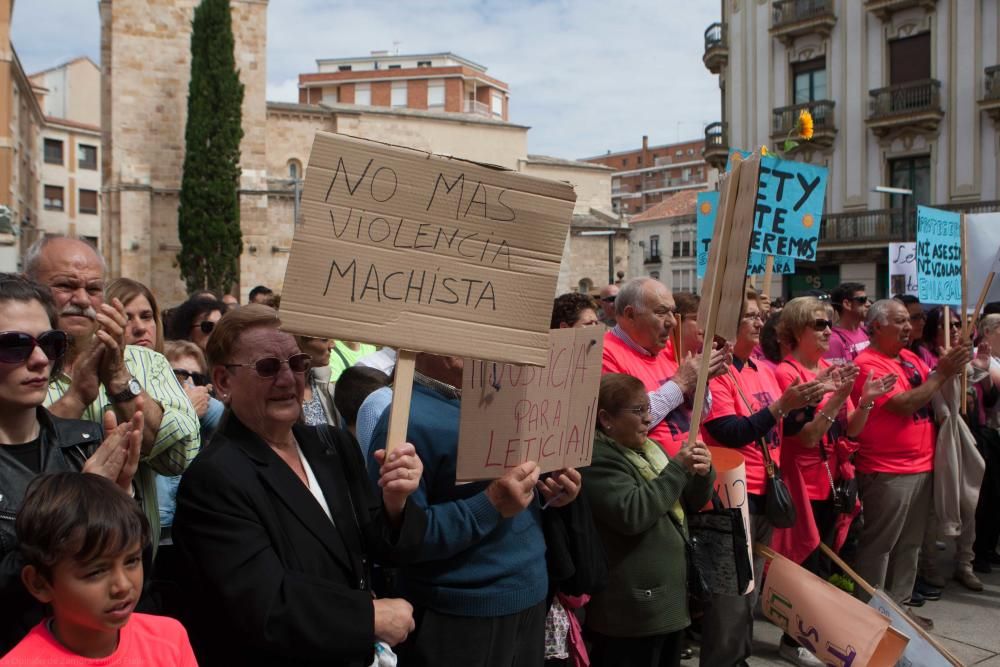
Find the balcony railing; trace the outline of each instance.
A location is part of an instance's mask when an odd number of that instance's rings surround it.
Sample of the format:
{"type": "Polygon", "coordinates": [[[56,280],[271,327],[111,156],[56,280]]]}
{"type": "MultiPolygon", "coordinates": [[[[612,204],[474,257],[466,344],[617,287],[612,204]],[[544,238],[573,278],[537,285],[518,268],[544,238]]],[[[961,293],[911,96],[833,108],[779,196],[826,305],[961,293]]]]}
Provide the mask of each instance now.
{"type": "Polygon", "coordinates": [[[873,13],[879,18],[884,21],[890,19],[893,13],[901,10],[915,8],[923,8],[928,11],[933,11],[937,4],[937,0],[865,0],[865,8],[873,13]]]}
{"type": "Polygon", "coordinates": [[[877,243],[912,240],[915,227],[915,219],[913,211],[904,217],[904,211],[900,208],[829,214],[823,216],[820,232],[820,248],[825,243],[877,243]]]}
{"type": "Polygon", "coordinates": [[[720,170],[724,168],[728,159],[729,145],[727,131],[727,124],[723,122],[716,122],[706,126],[705,130],[704,159],[712,166],[720,170]]]}
{"type": "Polygon", "coordinates": [[[644,260],[644,264],[661,264],[661,257],[659,253],[656,254],[649,254],[645,256],[644,260]]]}
{"type": "Polygon", "coordinates": [[[782,141],[792,133],[796,126],[800,115],[803,110],[808,110],[812,116],[814,124],[814,135],[811,143],[824,147],[831,146],[836,134],[835,119],[834,114],[835,102],[827,100],[820,100],[774,109],[772,119],[772,136],[780,147],[782,141]]]}
{"type": "Polygon", "coordinates": [[[714,74],[718,74],[728,59],[727,31],[724,23],[717,22],[710,25],[706,30],[704,34],[704,49],[703,62],[708,69],[714,74]]]}
{"type": "Polygon", "coordinates": [[[896,127],[911,125],[923,130],[936,131],[943,113],[941,106],[940,82],[932,79],[908,82],[870,91],[868,124],[879,136],[896,127]]]}
{"type": "Polygon", "coordinates": [[[828,36],[836,22],[833,6],[833,0],[774,0],[771,33],[785,44],[790,43],[795,37],[812,33],[828,36]]]}
{"type": "Polygon", "coordinates": [[[464,112],[470,114],[482,115],[488,117],[492,115],[489,105],[473,100],[464,100],[464,112]]]}

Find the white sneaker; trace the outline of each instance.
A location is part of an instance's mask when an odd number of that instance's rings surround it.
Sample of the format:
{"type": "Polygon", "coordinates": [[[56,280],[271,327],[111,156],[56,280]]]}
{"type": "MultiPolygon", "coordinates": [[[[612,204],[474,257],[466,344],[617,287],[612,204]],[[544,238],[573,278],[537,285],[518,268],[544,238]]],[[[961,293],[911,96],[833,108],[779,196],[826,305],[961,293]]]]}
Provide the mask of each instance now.
{"type": "Polygon", "coordinates": [[[790,646],[782,642],[778,651],[780,656],[789,662],[804,667],[824,667],[824,663],[805,648],[800,646],[790,646]]]}

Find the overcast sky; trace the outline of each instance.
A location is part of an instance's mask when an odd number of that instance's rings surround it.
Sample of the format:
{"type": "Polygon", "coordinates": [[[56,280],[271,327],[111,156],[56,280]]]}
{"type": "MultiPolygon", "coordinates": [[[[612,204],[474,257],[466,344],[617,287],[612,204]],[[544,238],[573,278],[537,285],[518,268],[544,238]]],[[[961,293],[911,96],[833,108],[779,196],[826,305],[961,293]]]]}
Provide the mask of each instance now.
{"type": "MultiPolygon", "coordinates": [[[[268,100],[297,101],[297,74],[315,71],[317,58],[362,56],[379,49],[409,53],[453,52],[488,67],[488,73],[510,85],[510,121],[531,126],[528,151],[567,158],[577,158],[638,147],[646,133],[652,145],[702,137],[704,125],[720,119],[718,79],[701,64],[704,29],[719,17],[719,0],[343,0],[270,0],[268,15],[268,100]]],[[[99,18],[96,0],[16,0],[12,33],[13,44],[29,74],[85,54],[99,63],[99,18]]]]}

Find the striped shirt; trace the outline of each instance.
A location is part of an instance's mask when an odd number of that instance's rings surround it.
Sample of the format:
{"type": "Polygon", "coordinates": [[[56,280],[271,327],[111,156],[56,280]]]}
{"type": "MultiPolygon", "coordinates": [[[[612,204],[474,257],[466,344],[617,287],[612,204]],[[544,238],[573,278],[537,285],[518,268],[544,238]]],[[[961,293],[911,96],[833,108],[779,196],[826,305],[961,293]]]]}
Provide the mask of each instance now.
{"type": "MultiPolygon", "coordinates": [[[[163,412],[158,432],[151,450],[142,456],[135,481],[145,514],[149,517],[154,546],[159,538],[159,517],[154,472],[162,475],[173,476],[181,474],[198,453],[201,444],[199,419],[190,401],[177,380],[167,359],[161,354],[143,347],[128,345],[125,351],[125,366],[152,399],[159,404],[163,412]]],[[[83,411],[80,419],[101,423],[103,414],[111,406],[103,383],[97,399],[83,411]]],[[[71,384],[71,377],[62,372],[50,382],[44,405],[49,407],[65,395],[71,384]]]]}

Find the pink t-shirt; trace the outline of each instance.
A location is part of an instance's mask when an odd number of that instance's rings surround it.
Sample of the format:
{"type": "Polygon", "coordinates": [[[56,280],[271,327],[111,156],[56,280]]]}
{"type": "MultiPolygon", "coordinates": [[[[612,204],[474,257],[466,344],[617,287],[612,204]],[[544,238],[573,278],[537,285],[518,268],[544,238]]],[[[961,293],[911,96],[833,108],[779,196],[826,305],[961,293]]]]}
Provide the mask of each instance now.
{"type": "Polygon", "coordinates": [[[32,665],[60,665],[168,667],[198,667],[185,630],[179,622],[172,618],[135,613],[121,629],[117,648],[111,655],[103,658],[87,658],[71,652],[56,640],[48,628],[48,620],[41,622],[5,656],[0,661],[0,666],[5,667],[32,665]]]}
{"type": "MultiPolygon", "coordinates": [[[[663,348],[658,355],[652,356],[641,354],[631,348],[612,332],[608,331],[604,338],[602,374],[613,373],[621,373],[633,376],[642,382],[647,392],[656,391],[676,374],[678,366],[672,355],[672,349],[663,348]]],[[[648,435],[664,449],[669,456],[675,456],[687,439],[690,428],[690,414],[683,405],[675,409],[651,429],[648,435]]]]}
{"type": "MultiPolygon", "coordinates": [[[[824,446],[831,475],[838,477],[838,457],[836,447],[838,438],[846,436],[848,412],[853,411],[853,403],[849,397],[835,417],[835,423],[830,426],[820,443],[813,447],[807,447],[802,444],[799,436],[786,433],[781,444],[783,457],[787,460],[794,461],[801,475],[809,500],[826,500],[830,495],[830,477],[824,465],[819,446],[824,446]]],[[[808,382],[815,378],[816,374],[808,370],[790,355],[778,365],[775,374],[779,387],[783,393],[797,379],[801,382],[808,382]]],[[[829,413],[825,408],[832,395],[827,393],[816,409],[829,413]]],[[[830,366],[830,362],[820,359],[819,364],[820,371],[830,366]]]]}
{"type": "Polygon", "coordinates": [[[876,378],[895,372],[898,378],[892,390],[876,400],[864,428],[857,438],[859,448],[855,456],[855,466],[859,472],[907,474],[930,472],[933,468],[935,445],[935,427],[929,403],[908,417],[888,412],[884,405],[895,396],[911,390],[926,381],[930,373],[925,363],[915,354],[905,349],[901,350],[898,359],[891,358],[870,347],[854,361],[860,370],[851,397],[857,404],[869,371],[873,371],[876,378]]]}
{"type": "MultiPolygon", "coordinates": [[[[712,409],[705,418],[705,422],[725,416],[748,417],[778,399],[782,393],[771,370],[748,360],[738,372],[734,365],[727,373],[714,378],[708,383],[712,393],[712,409]],[[737,388],[737,383],[749,402],[749,408],[743,400],[737,388]]],[[[748,493],[761,495],[765,492],[765,472],[763,455],[757,442],[753,441],[735,449],[744,456],[747,488],[748,493]]],[[[773,461],[780,462],[780,452],[777,429],[773,428],[763,438],[773,461]]],[[[703,423],[701,430],[701,437],[708,445],[722,447],[727,446],[714,440],[703,423]]]]}
{"type": "Polygon", "coordinates": [[[830,338],[828,351],[823,355],[825,359],[834,362],[853,362],[861,352],[870,345],[869,337],[863,326],[859,326],[854,332],[834,325],[830,338]]]}

